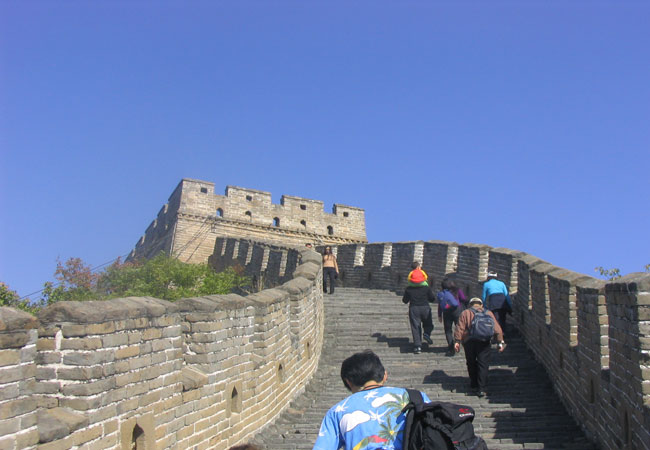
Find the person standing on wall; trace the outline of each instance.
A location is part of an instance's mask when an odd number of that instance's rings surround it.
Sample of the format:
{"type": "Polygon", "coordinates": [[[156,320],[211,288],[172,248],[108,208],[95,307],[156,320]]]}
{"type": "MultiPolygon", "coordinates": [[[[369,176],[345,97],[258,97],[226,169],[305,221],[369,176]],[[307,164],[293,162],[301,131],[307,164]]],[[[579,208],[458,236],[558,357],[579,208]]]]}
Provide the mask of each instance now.
{"type": "Polygon", "coordinates": [[[446,282],[449,290],[459,302],[461,307],[461,312],[468,308],[468,299],[466,295],[462,289],[458,287],[454,280],[447,277],[442,281],[446,282]]]}
{"type": "Polygon", "coordinates": [[[329,279],[329,294],[333,294],[335,289],[335,281],[338,277],[339,270],[336,258],[332,252],[331,247],[327,246],[324,251],[323,258],[323,291],[327,293],[327,285],[329,279]]]}
{"type": "Polygon", "coordinates": [[[482,301],[486,308],[493,312],[502,330],[505,332],[506,328],[506,317],[507,313],[512,312],[512,303],[505,283],[497,279],[497,273],[493,271],[489,271],[487,281],[483,284],[482,301]]]}
{"type": "Polygon", "coordinates": [[[409,305],[409,321],[412,334],[415,354],[421,353],[422,338],[429,344],[433,343],[430,336],[434,328],[430,303],[434,301],[435,297],[427,283],[408,285],[405,290],[402,300],[403,303],[409,305]]]}
{"type": "Polygon", "coordinates": [[[469,301],[469,308],[462,312],[454,334],[455,343],[454,348],[456,352],[460,352],[460,344],[463,344],[470,383],[470,390],[477,393],[478,397],[485,397],[488,380],[489,364],[492,338],[496,337],[499,352],[503,352],[505,347],[502,330],[491,311],[484,311],[481,298],[475,297],[469,301]]]}
{"type": "Polygon", "coordinates": [[[453,325],[458,325],[460,315],[463,309],[457,296],[455,296],[451,290],[452,281],[446,279],[441,282],[441,291],[439,291],[437,295],[438,303],[438,320],[443,323],[446,338],[448,345],[447,356],[454,356],[455,354],[454,346],[453,325]]]}

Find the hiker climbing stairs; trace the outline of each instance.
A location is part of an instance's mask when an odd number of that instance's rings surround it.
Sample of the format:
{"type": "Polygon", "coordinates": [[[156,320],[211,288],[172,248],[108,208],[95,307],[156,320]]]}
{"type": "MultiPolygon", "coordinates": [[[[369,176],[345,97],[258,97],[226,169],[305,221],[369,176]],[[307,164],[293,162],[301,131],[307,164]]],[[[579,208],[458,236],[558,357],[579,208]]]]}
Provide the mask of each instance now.
{"type": "Polygon", "coordinates": [[[542,366],[537,363],[514,328],[506,339],[508,345],[503,354],[493,353],[490,368],[488,394],[484,399],[468,394],[469,383],[463,352],[451,357],[445,355],[447,347],[442,324],[438,322],[434,304],[434,320],[433,345],[423,344],[422,354],[414,354],[407,315],[408,307],[401,302],[401,297],[390,291],[349,288],[339,288],[334,295],[325,295],[325,339],[318,369],[306,389],[275,422],[264,428],[252,441],[269,450],[312,449],[323,417],[329,408],[349,394],[342,383],[339,374],[341,362],[355,352],[371,349],[380,357],[388,373],[387,385],[413,388],[423,391],[434,401],[448,401],[472,406],[476,413],[474,424],[476,434],[483,437],[491,450],[541,449],[590,450],[595,449],[569,415],[556,395],[542,366]]]}

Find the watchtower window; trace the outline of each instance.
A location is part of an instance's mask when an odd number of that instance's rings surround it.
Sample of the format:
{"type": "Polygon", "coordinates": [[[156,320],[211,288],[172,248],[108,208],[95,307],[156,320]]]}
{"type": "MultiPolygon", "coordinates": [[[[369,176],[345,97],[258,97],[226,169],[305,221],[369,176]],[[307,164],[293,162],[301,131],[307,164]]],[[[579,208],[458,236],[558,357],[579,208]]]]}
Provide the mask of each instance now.
{"type": "Polygon", "coordinates": [[[252,201],[252,196],[250,195],[246,195],[246,200],[248,201],[252,201]]]}
{"type": "Polygon", "coordinates": [[[301,204],[300,207],[301,210],[306,210],[306,206],[305,204],[301,204]]]}
{"type": "Polygon", "coordinates": [[[219,208],[216,211],[217,218],[218,217],[223,217],[223,209],[219,208]]]}
{"type": "Polygon", "coordinates": [[[131,444],[130,448],[134,450],[145,449],[145,435],[144,431],[141,427],[136,424],[133,429],[131,439],[131,444]]]}
{"type": "Polygon", "coordinates": [[[305,220],[301,220],[300,223],[303,227],[304,228],[306,228],[307,225],[305,220]]]}
{"type": "Polygon", "coordinates": [[[200,190],[201,193],[207,193],[208,191],[206,187],[201,187],[200,190]]]}
{"type": "Polygon", "coordinates": [[[279,364],[277,373],[279,382],[281,383],[285,381],[285,377],[284,368],[282,364],[279,364]]]}
{"type": "Polygon", "coordinates": [[[333,235],[334,233],[333,227],[332,226],[328,226],[327,229],[328,235],[333,235]]]}
{"type": "Polygon", "coordinates": [[[348,217],[349,215],[349,213],[347,212],[343,212],[343,217],[348,217]]]}
{"type": "Polygon", "coordinates": [[[230,405],[230,412],[233,413],[241,413],[242,409],[242,400],[236,387],[233,387],[231,392],[230,405]]]}
{"type": "Polygon", "coordinates": [[[280,219],[276,217],[274,218],[273,219],[273,226],[275,227],[279,227],[280,225],[280,219]]]}
{"type": "Polygon", "coordinates": [[[250,221],[252,220],[252,213],[250,211],[246,211],[245,214],[247,220],[250,221]]]}

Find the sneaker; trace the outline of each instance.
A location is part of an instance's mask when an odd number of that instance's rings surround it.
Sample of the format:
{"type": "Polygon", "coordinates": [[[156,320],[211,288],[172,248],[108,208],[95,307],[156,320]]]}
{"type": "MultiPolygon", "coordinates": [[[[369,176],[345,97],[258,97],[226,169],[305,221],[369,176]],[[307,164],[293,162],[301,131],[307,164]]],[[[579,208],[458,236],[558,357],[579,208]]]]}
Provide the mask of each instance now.
{"type": "Polygon", "coordinates": [[[417,346],[419,347],[415,347],[414,349],[414,353],[416,354],[420,354],[421,352],[421,347],[417,346]]]}
{"type": "Polygon", "coordinates": [[[433,344],[433,342],[430,336],[431,335],[425,334],[423,336],[424,341],[426,341],[429,345],[433,344]]]}
{"type": "Polygon", "coordinates": [[[485,397],[486,393],[487,392],[479,390],[477,394],[478,397],[481,398],[485,397]]]}

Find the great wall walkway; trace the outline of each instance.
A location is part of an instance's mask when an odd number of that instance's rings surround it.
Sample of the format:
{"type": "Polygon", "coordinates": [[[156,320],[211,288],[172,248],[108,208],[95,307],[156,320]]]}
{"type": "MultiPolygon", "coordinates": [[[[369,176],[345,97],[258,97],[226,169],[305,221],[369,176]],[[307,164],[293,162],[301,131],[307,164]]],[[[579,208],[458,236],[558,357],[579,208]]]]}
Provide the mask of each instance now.
{"type": "Polygon", "coordinates": [[[253,440],[268,450],[311,449],[326,411],[336,402],[348,395],[339,378],[340,363],[346,357],[359,350],[371,349],[379,355],[388,372],[390,385],[412,387],[426,392],[431,399],[471,405],[476,410],[475,429],[486,441],[491,450],[540,449],[595,450],[568,414],[555,394],[542,366],[536,362],[517,333],[511,333],[506,351],[502,354],[494,353],[491,364],[488,396],[482,399],[466,395],[468,381],[463,352],[453,357],[445,356],[446,343],[441,325],[435,319],[434,342],[419,355],[413,355],[407,317],[407,306],[401,303],[401,297],[389,291],[339,288],[334,296],[325,295],[325,340],[318,370],[302,395],[294,401],[280,418],[262,430],[253,440]]]}

